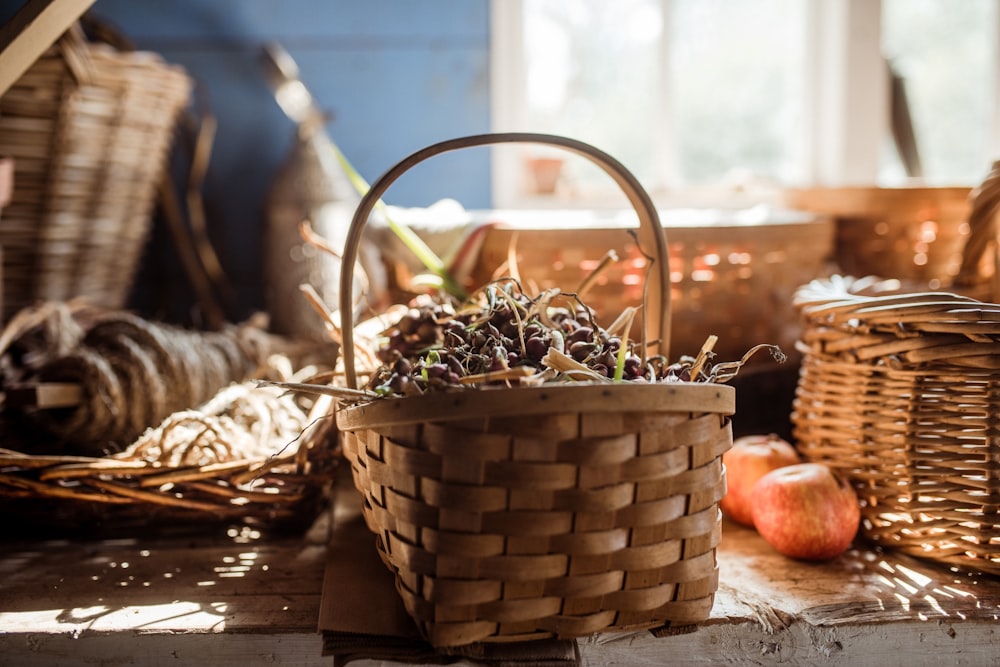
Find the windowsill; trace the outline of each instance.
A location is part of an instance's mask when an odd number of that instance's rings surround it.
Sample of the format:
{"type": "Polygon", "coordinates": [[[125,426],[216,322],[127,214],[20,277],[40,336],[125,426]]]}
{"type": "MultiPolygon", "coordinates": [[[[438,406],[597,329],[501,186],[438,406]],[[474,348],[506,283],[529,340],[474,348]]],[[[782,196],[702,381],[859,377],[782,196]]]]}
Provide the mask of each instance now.
{"type": "MultiPolygon", "coordinates": [[[[648,193],[658,208],[664,209],[679,208],[716,208],[739,209],[762,205],[778,205],[781,200],[781,191],[773,188],[749,188],[704,187],[669,190],[648,189],[648,193]]],[[[584,194],[572,188],[561,187],[551,194],[540,194],[522,193],[505,202],[499,202],[497,207],[507,209],[537,209],[541,210],[562,209],[578,210],[583,209],[605,210],[628,206],[621,191],[605,188],[590,189],[584,194]]]]}
{"type": "MultiPolygon", "coordinates": [[[[730,187],[720,186],[691,187],[668,190],[649,188],[648,193],[658,209],[705,209],[740,210],[763,206],[779,209],[785,207],[791,193],[807,190],[874,188],[890,190],[972,188],[978,183],[943,183],[929,182],[919,178],[889,183],[850,184],[838,185],[810,185],[779,187],[760,185],[730,187]]],[[[608,189],[588,190],[585,195],[571,188],[559,188],[552,194],[537,194],[523,193],[498,202],[496,208],[512,210],[530,209],[537,210],[611,210],[623,208],[628,205],[620,191],[608,189]]]]}

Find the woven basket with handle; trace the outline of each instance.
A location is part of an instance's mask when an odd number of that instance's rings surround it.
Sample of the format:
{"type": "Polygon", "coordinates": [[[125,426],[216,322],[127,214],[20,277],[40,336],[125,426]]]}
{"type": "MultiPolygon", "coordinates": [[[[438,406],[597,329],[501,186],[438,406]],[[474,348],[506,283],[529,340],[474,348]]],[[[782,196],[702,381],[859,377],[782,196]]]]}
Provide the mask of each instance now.
{"type": "Polygon", "coordinates": [[[84,297],[97,306],[116,308],[124,305],[152,223],[151,215],[179,113],[188,102],[193,82],[181,68],[166,64],[154,53],[118,51],[107,45],[88,42],[77,24],[44,53],[0,99],[0,154],[14,158],[14,194],[5,210],[0,240],[3,250],[3,322],[33,302],[84,297]]]}
{"type": "MultiPolygon", "coordinates": [[[[369,528],[409,613],[431,643],[438,646],[587,635],[601,631],[699,623],[709,616],[718,582],[716,548],[722,531],[717,503],[726,489],[721,456],[732,444],[731,419],[735,404],[733,387],[704,383],[640,384],[574,383],[439,393],[342,405],[336,416],[369,528]]],[[[670,315],[666,239],[651,201],[636,179],[613,158],[586,144],[556,136],[513,133],[480,135],[441,142],[410,155],[374,183],[354,215],[344,255],[341,292],[349,316],[351,275],[357,243],[372,208],[390,185],[411,167],[439,153],[489,144],[517,142],[549,144],[589,158],[616,181],[640,216],[641,236],[657,256],[652,302],[663,304],[645,324],[666,354],[670,315]]],[[[357,386],[350,320],[344,326],[343,354],[348,386],[357,386]]]]}
{"type": "Polygon", "coordinates": [[[803,286],[795,297],[804,321],[800,350],[803,358],[792,418],[796,444],[807,459],[825,463],[851,479],[862,501],[863,531],[875,543],[938,561],[1000,575],[1000,306],[942,292],[880,293],[877,281],[836,277],[803,286]]]}

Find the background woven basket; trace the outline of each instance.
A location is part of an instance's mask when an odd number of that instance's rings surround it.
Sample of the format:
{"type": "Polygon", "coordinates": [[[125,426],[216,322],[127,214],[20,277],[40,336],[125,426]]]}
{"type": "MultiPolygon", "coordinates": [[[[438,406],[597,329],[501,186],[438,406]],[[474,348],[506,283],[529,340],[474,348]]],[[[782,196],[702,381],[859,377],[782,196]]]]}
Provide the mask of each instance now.
{"type": "MultiPolygon", "coordinates": [[[[715,548],[722,532],[717,504],[726,487],[720,455],[732,445],[731,415],[735,405],[733,387],[704,383],[571,385],[469,390],[340,406],[337,421],[367,522],[410,615],[430,642],[436,646],[586,635],[604,630],[694,624],[708,619],[718,582],[715,548]]],[[[669,267],[664,233],[648,195],[619,162],[583,143],[548,135],[502,134],[461,138],[428,147],[406,158],[375,182],[355,213],[345,251],[341,287],[342,313],[350,313],[350,289],[357,242],[375,203],[398,177],[420,161],[447,151],[502,142],[546,143],[588,157],[615,179],[640,215],[640,239],[656,258],[653,305],[651,339],[663,332],[661,352],[667,353],[670,316],[669,267]]],[[[348,386],[357,387],[350,320],[344,327],[343,353],[348,386]]]]}
{"type": "MultiPolygon", "coordinates": [[[[714,350],[720,359],[738,359],[752,346],[762,342],[775,344],[791,354],[799,334],[799,320],[791,302],[796,288],[815,278],[828,275],[833,252],[834,223],[831,217],[785,211],[767,211],[762,218],[756,211],[734,212],[677,210],[665,214],[662,220],[670,237],[672,326],[671,349],[677,354],[696,354],[709,333],[720,337],[714,350]]],[[[519,220],[524,215],[500,219],[486,234],[474,275],[478,285],[486,282],[497,267],[505,263],[513,245],[522,279],[540,289],[575,290],[610,249],[620,260],[609,265],[586,293],[585,300],[607,324],[627,306],[641,304],[645,270],[642,254],[630,232],[632,221],[588,218],[584,215],[566,215],[566,221],[519,220]]]]}
{"type": "Polygon", "coordinates": [[[932,290],[949,287],[960,269],[966,240],[969,235],[970,187],[910,187],[890,188],[860,187],[796,189],[785,191],[783,203],[793,208],[832,216],[835,221],[835,259],[841,273],[856,276],[874,275],[923,285],[932,290]]]}
{"type": "Polygon", "coordinates": [[[862,500],[863,533],[874,542],[918,556],[1000,575],[1000,396],[1000,306],[948,293],[878,294],[878,282],[837,278],[805,285],[795,296],[805,324],[800,349],[804,357],[792,417],[796,445],[807,459],[826,463],[851,479],[862,500]]]}
{"type": "Polygon", "coordinates": [[[151,215],[179,111],[188,103],[192,84],[187,74],[150,53],[117,51],[107,45],[88,43],[77,25],[45,52],[0,99],[0,153],[15,159],[14,193],[0,224],[0,245],[3,249],[3,320],[36,301],[85,297],[94,304],[115,309],[124,305],[151,226],[151,215]]]}

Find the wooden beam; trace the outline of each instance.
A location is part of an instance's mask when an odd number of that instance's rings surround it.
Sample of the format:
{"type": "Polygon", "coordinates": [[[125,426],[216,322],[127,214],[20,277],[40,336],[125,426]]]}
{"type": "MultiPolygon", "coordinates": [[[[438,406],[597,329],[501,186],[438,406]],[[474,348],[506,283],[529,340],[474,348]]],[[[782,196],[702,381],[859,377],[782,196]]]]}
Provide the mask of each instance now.
{"type": "Polygon", "coordinates": [[[76,383],[43,382],[32,384],[19,385],[9,387],[4,394],[0,394],[0,406],[9,406],[17,408],[31,407],[38,409],[47,409],[73,407],[80,405],[83,400],[83,387],[76,383]]]}
{"type": "Polygon", "coordinates": [[[0,27],[0,95],[4,94],[37,59],[76,21],[90,8],[95,0],[28,0],[9,21],[0,27]]]}

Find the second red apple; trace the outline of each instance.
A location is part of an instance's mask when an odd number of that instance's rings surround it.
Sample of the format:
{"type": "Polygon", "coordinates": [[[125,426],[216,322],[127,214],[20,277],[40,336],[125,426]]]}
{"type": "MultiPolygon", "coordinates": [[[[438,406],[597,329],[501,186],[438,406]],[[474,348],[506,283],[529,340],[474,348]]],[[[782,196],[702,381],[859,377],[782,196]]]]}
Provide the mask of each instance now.
{"type": "Polygon", "coordinates": [[[826,560],[841,554],[850,546],[858,531],[860,519],[860,507],[858,498],[850,483],[825,465],[817,463],[804,463],[772,471],[758,481],[752,494],[754,524],[761,537],[782,554],[794,558],[806,560],[826,560]]]}
{"type": "Polygon", "coordinates": [[[751,496],[754,485],[765,474],[775,469],[800,463],[799,454],[790,443],[775,434],[745,435],[736,439],[730,449],[724,453],[722,459],[726,470],[727,486],[727,493],[719,503],[723,513],[736,522],[753,527],[751,496]]]}

